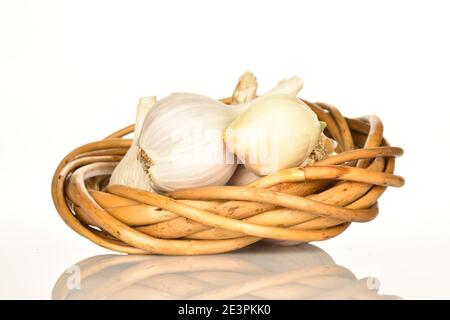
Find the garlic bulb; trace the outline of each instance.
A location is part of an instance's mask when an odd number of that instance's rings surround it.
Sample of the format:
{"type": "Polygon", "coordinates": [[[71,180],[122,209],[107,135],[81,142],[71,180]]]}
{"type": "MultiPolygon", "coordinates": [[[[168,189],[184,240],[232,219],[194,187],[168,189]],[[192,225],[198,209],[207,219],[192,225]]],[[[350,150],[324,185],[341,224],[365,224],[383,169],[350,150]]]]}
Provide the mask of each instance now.
{"type": "Polygon", "coordinates": [[[273,173],[281,169],[298,166],[309,156],[318,142],[322,129],[316,114],[304,103],[300,100],[287,95],[270,95],[261,99],[248,108],[227,127],[225,137],[226,146],[244,163],[246,167],[258,175],[265,175],[273,173]]]}
{"type": "Polygon", "coordinates": [[[141,164],[137,160],[137,156],[138,146],[137,146],[139,134],[141,130],[144,119],[149,110],[156,102],[156,97],[153,96],[140,99],[137,107],[134,138],[131,146],[111,175],[109,184],[117,184],[128,185],[128,186],[151,191],[150,181],[141,164]]]}
{"type": "Polygon", "coordinates": [[[240,109],[227,106],[213,99],[201,95],[186,93],[177,93],[160,100],[150,111],[145,119],[138,143],[139,147],[139,159],[144,167],[147,174],[150,178],[152,188],[158,191],[169,191],[200,186],[223,185],[227,182],[236,169],[236,162],[233,155],[225,149],[222,139],[222,132],[239,113],[240,109]]]}
{"type": "Polygon", "coordinates": [[[204,186],[225,185],[235,171],[238,162],[235,156],[225,147],[223,135],[229,124],[241,114],[254,105],[258,105],[265,97],[283,94],[295,97],[302,87],[302,81],[297,77],[282,81],[273,89],[263,96],[250,100],[254,95],[252,86],[256,86],[256,80],[247,74],[250,86],[241,84],[236,90],[248,91],[246,95],[239,95],[238,102],[249,101],[234,106],[229,106],[205,96],[189,93],[179,93],[173,94],[157,102],[146,115],[135,147],[130,148],[129,154],[121,162],[113,174],[110,184],[117,183],[157,192],[165,192],[180,189],[204,186]],[[124,170],[134,171],[131,173],[124,173],[124,170]]]}

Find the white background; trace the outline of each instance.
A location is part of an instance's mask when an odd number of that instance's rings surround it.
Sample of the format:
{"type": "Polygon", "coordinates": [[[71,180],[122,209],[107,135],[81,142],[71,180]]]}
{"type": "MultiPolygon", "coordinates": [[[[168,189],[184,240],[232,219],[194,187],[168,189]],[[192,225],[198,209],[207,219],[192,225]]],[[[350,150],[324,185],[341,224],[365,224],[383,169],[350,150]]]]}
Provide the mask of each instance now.
{"type": "Polygon", "coordinates": [[[337,105],[345,115],[352,117],[375,113],[383,119],[386,137],[393,145],[405,148],[405,156],[397,161],[397,173],[405,177],[407,184],[403,189],[389,189],[380,200],[380,214],[375,221],[365,224],[354,224],[342,236],[316,244],[326,250],[337,262],[353,271],[358,277],[375,276],[381,281],[381,292],[398,295],[404,298],[449,298],[450,239],[449,152],[450,23],[448,1],[247,1],[10,1],[0,0],[0,11],[0,298],[49,298],[53,284],[65,269],[78,261],[107,251],[85,240],[65,226],[58,216],[51,201],[50,184],[53,171],[64,155],[81,144],[100,139],[115,130],[133,122],[138,97],[152,95],[164,96],[174,91],[196,92],[218,98],[230,95],[239,76],[245,70],[252,70],[259,79],[261,92],[271,87],[282,78],[294,75],[302,77],[305,83],[301,96],[312,101],[324,101],[337,105]]]}

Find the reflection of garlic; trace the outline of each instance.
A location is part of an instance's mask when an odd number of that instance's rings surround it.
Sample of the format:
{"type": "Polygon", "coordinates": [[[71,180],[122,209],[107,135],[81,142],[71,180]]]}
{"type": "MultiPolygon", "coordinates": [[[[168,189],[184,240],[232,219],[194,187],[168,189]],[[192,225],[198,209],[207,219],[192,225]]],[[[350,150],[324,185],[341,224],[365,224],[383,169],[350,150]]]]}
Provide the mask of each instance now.
{"type": "MultiPolygon", "coordinates": [[[[260,97],[250,100],[254,95],[253,90],[246,86],[237,86],[243,90],[249,90],[247,95],[242,96],[236,101],[241,102],[248,101],[234,106],[228,106],[216,100],[200,95],[188,93],[181,93],[173,94],[157,102],[147,114],[143,122],[137,146],[129,151],[131,156],[124,158],[118,168],[128,167],[133,173],[135,181],[120,178],[116,176],[126,176],[122,171],[111,180],[110,184],[117,183],[148,190],[163,191],[204,186],[223,185],[229,180],[236,168],[237,162],[232,154],[225,147],[223,139],[224,131],[230,123],[246,110],[259,105],[268,97],[275,97],[281,94],[295,97],[302,87],[302,81],[296,76],[279,83],[277,87],[260,97]]],[[[256,80],[249,77],[251,83],[256,86],[256,80]]]]}
{"type": "Polygon", "coordinates": [[[236,154],[246,167],[259,175],[268,175],[281,169],[298,166],[309,156],[318,142],[322,129],[316,114],[304,103],[300,100],[289,96],[279,95],[272,95],[260,98],[258,102],[253,104],[231,123],[226,130],[225,142],[229,150],[236,154]]]}
{"type": "Polygon", "coordinates": [[[137,160],[137,152],[138,148],[137,143],[143,122],[148,111],[156,102],[156,97],[150,96],[152,97],[141,98],[138,102],[135,126],[135,133],[132,145],[113,172],[110,179],[110,184],[121,184],[150,191],[150,181],[148,177],[145,173],[141,165],[137,160]]]}

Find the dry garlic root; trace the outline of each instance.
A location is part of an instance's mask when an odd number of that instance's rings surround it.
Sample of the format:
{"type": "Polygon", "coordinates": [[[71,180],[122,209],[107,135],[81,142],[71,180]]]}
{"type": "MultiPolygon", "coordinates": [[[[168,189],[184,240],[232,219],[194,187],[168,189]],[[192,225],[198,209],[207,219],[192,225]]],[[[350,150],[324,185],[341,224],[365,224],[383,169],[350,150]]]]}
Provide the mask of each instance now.
{"type": "Polygon", "coordinates": [[[317,144],[311,153],[308,157],[300,166],[301,167],[308,166],[306,165],[311,165],[318,161],[323,160],[334,154],[338,143],[334,140],[328,137],[322,132],[320,136],[317,144]]]}

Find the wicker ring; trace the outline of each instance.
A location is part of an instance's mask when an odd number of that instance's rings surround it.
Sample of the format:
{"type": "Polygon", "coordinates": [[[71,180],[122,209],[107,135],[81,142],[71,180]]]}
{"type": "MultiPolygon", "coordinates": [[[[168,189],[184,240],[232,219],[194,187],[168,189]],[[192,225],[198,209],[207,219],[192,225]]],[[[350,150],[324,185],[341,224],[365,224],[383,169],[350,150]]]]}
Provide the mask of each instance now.
{"type": "MultiPolygon", "coordinates": [[[[338,154],[307,167],[286,169],[260,179],[246,186],[229,186],[209,187],[179,190],[163,195],[119,185],[107,186],[112,171],[131,145],[131,140],[122,138],[134,131],[134,126],[129,126],[114,133],[102,140],[79,147],[65,157],[56,170],[52,183],[52,195],[55,206],[64,222],[81,235],[101,246],[115,251],[132,254],[192,255],[220,253],[236,250],[263,239],[292,240],[305,242],[325,240],[339,235],[353,222],[366,222],[375,218],[378,212],[377,201],[388,186],[399,187],[404,184],[403,178],[394,174],[395,158],[403,153],[401,148],[391,147],[383,137],[383,124],[377,116],[354,119],[345,118],[335,106],[303,100],[327,125],[326,134],[338,142],[338,154]]],[[[229,97],[220,101],[230,103],[229,97]]]]}

